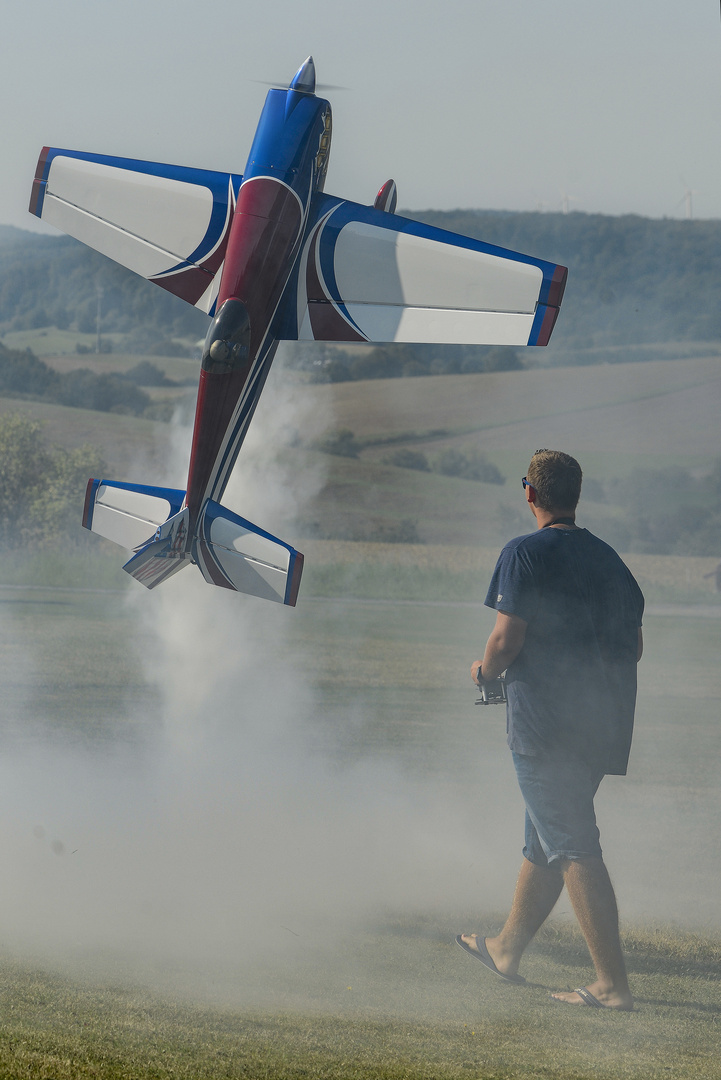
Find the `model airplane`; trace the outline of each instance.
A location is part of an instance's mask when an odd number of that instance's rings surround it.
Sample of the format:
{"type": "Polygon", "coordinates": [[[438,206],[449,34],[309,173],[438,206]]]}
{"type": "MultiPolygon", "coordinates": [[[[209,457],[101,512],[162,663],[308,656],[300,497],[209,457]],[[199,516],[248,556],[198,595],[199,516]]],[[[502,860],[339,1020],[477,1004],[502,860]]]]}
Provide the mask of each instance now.
{"type": "Polygon", "coordinates": [[[134,552],[123,569],[151,589],[190,563],[197,563],[207,582],[291,605],[296,603],[304,557],[291,546],[219,504],[280,340],[546,345],[550,337],[565,287],[565,268],[394,215],[397,188],[392,180],[384,184],[371,207],[323,194],[331,140],[330,102],[315,95],[315,67],[308,57],[286,90],[269,90],[243,176],[45,147],[38,162],[29,211],[204,311],[212,318],[203,353],[186,491],[96,479],[89,480],[82,525],[134,552]]]}

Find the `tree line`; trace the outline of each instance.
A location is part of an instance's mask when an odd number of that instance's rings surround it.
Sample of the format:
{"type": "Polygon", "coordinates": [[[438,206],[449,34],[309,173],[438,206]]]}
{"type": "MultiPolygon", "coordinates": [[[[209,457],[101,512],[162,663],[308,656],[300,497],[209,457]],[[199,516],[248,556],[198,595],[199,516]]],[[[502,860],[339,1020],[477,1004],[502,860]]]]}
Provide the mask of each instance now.
{"type": "Polygon", "coordinates": [[[9,413],[0,417],[0,542],[5,549],[38,549],[54,547],[63,540],[81,544],[87,535],[81,527],[82,497],[88,478],[102,476],[106,467],[98,450],[88,444],[69,450],[48,445],[43,434],[41,424],[20,413],[9,413]]]}
{"type": "Polygon", "coordinates": [[[80,368],[64,373],[57,372],[29,350],[11,350],[0,343],[0,396],[43,401],[72,407],[141,415],[151,406],[151,398],[136,383],[133,378],[115,373],[97,374],[86,368],[80,368]]]}
{"type": "MultiPolygon", "coordinates": [[[[507,370],[532,362],[553,363],[638,358],[655,354],[638,349],[659,342],[721,342],[721,317],[716,286],[721,268],[721,221],[695,221],[570,213],[528,213],[475,210],[439,211],[406,211],[406,215],[434,225],[570,267],[563,307],[548,350],[491,350],[459,346],[385,345],[351,354],[317,345],[290,345],[286,351],[291,365],[308,368],[319,378],[338,379],[404,376],[484,370],[507,370]]],[[[204,314],[70,238],[39,235],[4,226],[0,230],[0,332],[49,326],[95,332],[99,296],[101,302],[103,331],[124,334],[123,350],[147,354],[171,349],[174,337],[195,340],[204,336],[208,321],[204,314]]]]}

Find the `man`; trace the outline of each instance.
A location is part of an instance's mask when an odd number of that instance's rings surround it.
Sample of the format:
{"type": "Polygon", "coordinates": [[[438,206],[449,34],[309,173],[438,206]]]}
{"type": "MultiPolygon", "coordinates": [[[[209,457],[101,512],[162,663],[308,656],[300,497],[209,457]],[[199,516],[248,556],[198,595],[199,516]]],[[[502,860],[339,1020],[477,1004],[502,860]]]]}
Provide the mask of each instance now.
{"type": "Polygon", "coordinates": [[[549,915],[565,885],[596,969],[596,980],[587,987],[551,995],[563,1003],[628,1010],[634,1009],[620,943],[615,895],[601,853],[592,800],[603,775],[626,773],[632,733],[636,691],[636,665],[641,656],[643,597],[637,583],[614,550],[574,522],[583,473],[576,460],[560,451],[540,450],[534,454],[523,482],[526,499],[537,523],[537,531],[507,543],[498,560],[485,603],[497,611],[496,624],[488,640],[483,659],[472,664],[471,675],[478,684],[495,679],[506,669],[508,740],[527,812],[524,858],[507,922],[497,937],[460,934],[457,943],[497,975],[512,983],[524,983],[517,970],[524,950],[549,915]]]}

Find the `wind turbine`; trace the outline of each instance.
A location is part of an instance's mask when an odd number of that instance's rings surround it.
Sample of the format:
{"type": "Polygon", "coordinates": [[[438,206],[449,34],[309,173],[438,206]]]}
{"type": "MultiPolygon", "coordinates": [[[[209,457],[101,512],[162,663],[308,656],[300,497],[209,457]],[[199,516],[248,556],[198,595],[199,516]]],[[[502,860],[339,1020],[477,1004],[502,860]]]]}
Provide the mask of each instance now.
{"type": "Polygon", "coordinates": [[[568,214],[570,211],[570,203],[579,201],[574,197],[569,195],[565,190],[561,190],[562,201],[561,202],[561,210],[563,214],[568,214]]]}
{"type": "Polygon", "coordinates": [[[679,203],[683,201],[685,205],[685,216],[686,220],[693,220],[693,209],[692,196],[698,192],[694,189],[690,189],[688,185],[682,176],[680,176],[681,181],[684,186],[684,195],[682,200],[679,200],[679,203]]]}

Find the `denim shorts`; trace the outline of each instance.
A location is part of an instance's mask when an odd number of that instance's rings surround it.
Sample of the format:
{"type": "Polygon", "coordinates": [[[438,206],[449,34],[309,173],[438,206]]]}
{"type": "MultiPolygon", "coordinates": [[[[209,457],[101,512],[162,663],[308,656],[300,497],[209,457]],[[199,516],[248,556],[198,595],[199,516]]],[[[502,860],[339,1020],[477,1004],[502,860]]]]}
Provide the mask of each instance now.
{"type": "Polygon", "coordinates": [[[526,805],[525,842],[523,853],[526,859],[537,865],[546,866],[560,859],[602,858],[593,802],[594,797],[604,773],[595,769],[578,757],[556,752],[548,752],[533,756],[512,753],[520,788],[526,805]]]}

